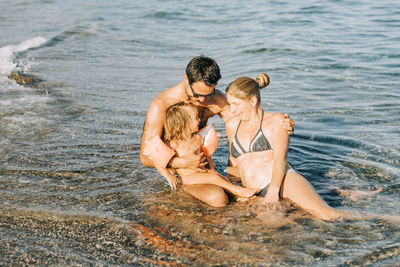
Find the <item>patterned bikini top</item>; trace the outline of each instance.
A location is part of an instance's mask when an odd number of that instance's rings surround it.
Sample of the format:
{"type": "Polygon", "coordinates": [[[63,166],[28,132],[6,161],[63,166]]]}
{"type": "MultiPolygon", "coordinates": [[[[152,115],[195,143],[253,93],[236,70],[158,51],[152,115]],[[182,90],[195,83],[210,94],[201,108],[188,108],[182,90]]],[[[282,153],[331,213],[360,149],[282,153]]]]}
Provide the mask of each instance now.
{"type": "Polygon", "coordinates": [[[237,158],[242,155],[246,154],[246,153],[263,151],[272,150],[272,148],[268,140],[263,133],[262,128],[262,124],[264,112],[263,110],[262,113],[260,125],[259,129],[253,138],[249,146],[249,150],[247,151],[243,148],[238,139],[237,136],[238,131],[242,121],[239,122],[235,135],[231,144],[231,153],[232,157],[237,158]]]}

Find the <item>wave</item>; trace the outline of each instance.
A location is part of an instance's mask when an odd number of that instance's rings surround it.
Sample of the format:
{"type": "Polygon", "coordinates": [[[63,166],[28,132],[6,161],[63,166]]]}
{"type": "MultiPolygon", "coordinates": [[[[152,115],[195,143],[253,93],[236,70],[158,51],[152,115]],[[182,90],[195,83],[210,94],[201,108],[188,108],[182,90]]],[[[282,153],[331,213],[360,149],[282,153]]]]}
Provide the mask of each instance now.
{"type": "Polygon", "coordinates": [[[26,73],[32,64],[29,60],[22,58],[16,60],[18,54],[28,51],[30,49],[40,47],[46,43],[47,39],[40,36],[20,42],[19,44],[0,47],[0,124],[1,132],[0,143],[9,144],[18,134],[23,140],[26,135],[32,134],[36,131],[42,128],[44,124],[49,122],[43,112],[47,107],[48,100],[47,93],[42,95],[38,90],[20,85],[17,81],[12,79],[12,74],[20,75],[17,73],[26,73]]]}
{"type": "Polygon", "coordinates": [[[46,44],[47,47],[49,47],[55,46],[59,43],[69,40],[71,38],[75,38],[81,36],[95,36],[96,34],[94,29],[89,26],[77,26],[67,30],[66,30],[48,40],[46,44]]]}
{"type": "Polygon", "coordinates": [[[24,41],[17,45],[11,45],[3,47],[0,48],[0,76],[8,76],[12,71],[19,70],[17,65],[14,61],[14,58],[17,53],[20,53],[29,50],[29,49],[39,47],[46,43],[47,40],[44,38],[39,36],[34,38],[24,41]]]}

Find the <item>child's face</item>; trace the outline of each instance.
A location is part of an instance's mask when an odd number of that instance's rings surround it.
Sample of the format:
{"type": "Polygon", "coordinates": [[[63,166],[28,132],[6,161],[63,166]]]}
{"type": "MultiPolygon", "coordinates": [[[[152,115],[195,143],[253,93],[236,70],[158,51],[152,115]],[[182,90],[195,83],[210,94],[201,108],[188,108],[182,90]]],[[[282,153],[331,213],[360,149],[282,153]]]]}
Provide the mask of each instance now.
{"type": "Polygon", "coordinates": [[[198,112],[197,108],[193,107],[191,107],[187,109],[187,110],[190,116],[191,120],[190,119],[190,124],[189,126],[192,133],[196,132],[198,131],[198,127],[200,122],[200,120],[198,116],[198,112]]]}

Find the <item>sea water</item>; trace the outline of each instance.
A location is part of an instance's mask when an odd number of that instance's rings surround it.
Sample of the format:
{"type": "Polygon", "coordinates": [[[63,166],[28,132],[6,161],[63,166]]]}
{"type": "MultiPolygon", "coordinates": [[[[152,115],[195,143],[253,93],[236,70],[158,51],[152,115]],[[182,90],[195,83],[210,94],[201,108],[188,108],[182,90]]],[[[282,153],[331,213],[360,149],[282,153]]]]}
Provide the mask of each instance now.
{"type": "MultiPolygon", "coordinates": [[[[230,266],[309,265],[313,266],[362,265],[393,266],[400,262],[400,225],[397,219],[400,199],[400,63],[400,4],[396,1],[208,1],[110,1],[2,0],[0,5],[0,261],[7,265],[45,264],[60,265],[223,265],[230,266]],[[284,200],[277,210],[262,209],[253,202],[232,202],[225,208],[217,209],[207,206],[181,191],[171,192],[155,169],[143,167],[139,159],[140,138],[148,106],[157,94],[182,80],[187,63],[197,54],[213,57],[221,68],[222,77],[217,88],[223,91],[228,84],[240,75],[254,77],[263,71],[271,77],[271,85],[262,91],[262,106],[266,111],[287,113],[296,121],[295,133],[291,138],[288,158],[298,172],[305,176],[328,204],[336,208],[360,213],[360,219],[326,222],[315,219],[284,200]],[[358,199],[339,196],[335,189],[372,190],[383,189],[379,194],[358,199]],[[33,77],[36,81],[28,86],[18,84],[8,77],[13,71],[33,77]]],[[[218,150],[213,156],[219,172],[224,173],[228,154],[228,143],[221,118],[211,118],[220,137],[218,150]]]]}

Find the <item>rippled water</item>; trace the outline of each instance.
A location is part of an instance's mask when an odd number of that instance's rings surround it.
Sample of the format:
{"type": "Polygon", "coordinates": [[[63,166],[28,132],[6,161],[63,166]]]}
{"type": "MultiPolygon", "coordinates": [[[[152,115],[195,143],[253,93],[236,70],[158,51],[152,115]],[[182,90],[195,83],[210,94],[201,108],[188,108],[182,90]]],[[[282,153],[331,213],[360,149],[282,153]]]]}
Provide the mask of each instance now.
{"type": "MultiPolygon", "coordinates": [[[[185,1],[93,1],[17,0],[0,2],[0,257],[3,264],[113,265],[250,265],[311,265],[315,266],[362,265],[394,266],[400,261],[400,226],[397,218],[400,199],[400,113],[399,50],[400,4],[394,1],[253,1],[193,2],[185,1]],[[142,166],[139,160],[140,137],[147,109],[152,99],[163,90],[181,81],[187,64],[191,58],[201,54],[216,58],[223,75],[218,88],[223,90],[228,83],[238,76],[253,76],[266,71],[272,80],[269,90],[262,91],[263,107],[268,110],[289,113],[296,122],[295,134],[291,139],[289,159],[329,204],[338,208],[362,213],[361,219],[332,222],[317,221],[284,201],[276,212],[260,208],[255,200],[244,203],[232,202],[224,209],[210,208],[180,191],[171,193],[156,171],[142,166]],[[336,194],[334,188],[360,190],[383,189],[381,193],[355,201],[336,194]],[[12,71],[33,76],[37,81],[29,86],[23,86],[8,78],[12,71]]],[[[212,122],[221,136],[219,148],[214,157],[219,171],[224,172],[228,150],[223,121],[213,117],[212,122]]]]}

